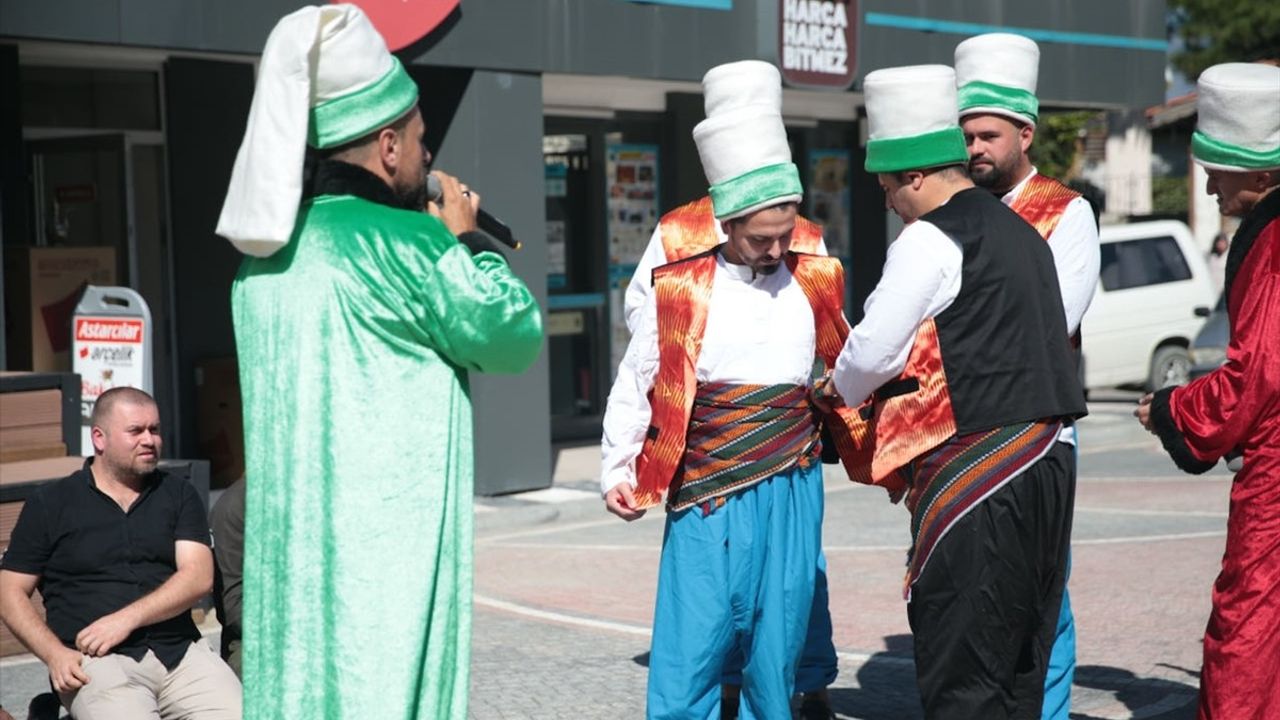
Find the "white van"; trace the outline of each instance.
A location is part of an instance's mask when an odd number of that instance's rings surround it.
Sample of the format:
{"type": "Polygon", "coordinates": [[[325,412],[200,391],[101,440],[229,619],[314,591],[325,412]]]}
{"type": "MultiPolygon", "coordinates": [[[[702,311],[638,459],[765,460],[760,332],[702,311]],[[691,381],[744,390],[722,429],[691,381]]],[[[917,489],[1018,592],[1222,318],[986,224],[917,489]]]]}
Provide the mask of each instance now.
{"type": "Polygon", "coordinates": [[[1187,225],[1176,221],[1156,221],[1102,227],[1100,232],[1101,250],[1100,278],[1090,307],[1082,322],[1083,376],[1086,389],[1123,385],[1139,385],[1149,390],[1187,382],[1192,364],[1188,350],[1215,300],[1205,260],[1196,248],[1187,225]]]}

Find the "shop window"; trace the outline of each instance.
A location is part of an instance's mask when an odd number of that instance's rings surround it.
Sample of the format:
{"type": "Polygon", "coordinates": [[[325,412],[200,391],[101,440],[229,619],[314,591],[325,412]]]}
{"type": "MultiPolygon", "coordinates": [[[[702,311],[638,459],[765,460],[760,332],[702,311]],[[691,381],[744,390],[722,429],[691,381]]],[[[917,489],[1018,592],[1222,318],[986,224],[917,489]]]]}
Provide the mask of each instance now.
{"type": "Polygon", "coordinates": [[[25,127],[60,128],[88,128],[122,130],[157,130],[161,129],[158,73],[151,71],[58,67],[24,66],[21,70],[21,94],[22,122],[25,127]]]}

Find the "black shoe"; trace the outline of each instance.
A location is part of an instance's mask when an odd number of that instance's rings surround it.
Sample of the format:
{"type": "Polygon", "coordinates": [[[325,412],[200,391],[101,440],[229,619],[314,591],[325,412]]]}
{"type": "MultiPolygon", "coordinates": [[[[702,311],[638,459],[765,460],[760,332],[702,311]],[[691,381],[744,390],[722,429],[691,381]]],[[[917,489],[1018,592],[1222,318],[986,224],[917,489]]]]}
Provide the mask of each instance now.
{"type": "Polygon", "coordinates": [[[737,720],[737,707],[741,701],[741,695],[742,689],[736,685],[721,685],[721,720],[737,720]]]}
{"type": "Polygon", "coordinates": [[[836,716],[832,710],[827,695],[823,693],[807,693],[803,696],[798,715],[799,720],[837,720],[836,716]]]}
{"type": "Polygon", "coordinates": [[[30,702],[28,709],[28,720],[58,720],[61,714],[62,706],[57,696],[52,693],[43,693],[33,698],[30,702]]]}

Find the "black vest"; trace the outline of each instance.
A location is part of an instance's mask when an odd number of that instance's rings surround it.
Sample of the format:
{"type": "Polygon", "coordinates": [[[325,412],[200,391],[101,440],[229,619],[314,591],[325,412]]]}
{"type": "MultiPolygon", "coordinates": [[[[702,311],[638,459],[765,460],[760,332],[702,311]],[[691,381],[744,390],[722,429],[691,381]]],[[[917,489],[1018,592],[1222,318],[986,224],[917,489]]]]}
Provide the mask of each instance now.
{"type": "Polygon", "coordinates": [[[1077,375],[1065,323],[1062,301],[1051,250],[1035,229],[993,195],[977,187],[958,192],[947,203],[922,217],[959,244],[963,254],[961,286],[955,301],[935,318],[942,360],[953,405],[958,435],[1014,424],[1052,418],[1078,418],[1088,413],[1077,375]]]}

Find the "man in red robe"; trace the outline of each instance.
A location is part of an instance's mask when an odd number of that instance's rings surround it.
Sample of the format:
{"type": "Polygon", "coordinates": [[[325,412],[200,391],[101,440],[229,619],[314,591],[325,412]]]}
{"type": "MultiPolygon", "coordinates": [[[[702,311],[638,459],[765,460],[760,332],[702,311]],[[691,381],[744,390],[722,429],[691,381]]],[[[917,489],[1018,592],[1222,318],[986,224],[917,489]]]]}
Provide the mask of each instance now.
{"type": "Polygon", "coordinates": [[[1243,455],[1243,464],[1232,485],[1226,545],[1222,569],[1214,585],[1212,610],[1205,636],[1199,720],[1273,720],[1280,711],[1280,538],[1280,172],[1280,67],[1260,64],[1229,63],[1208,68],[1199,78],[1199,118],[1192,146],[1194,158],[1208,170],[1207,192],[1217,195],[1222,214],[1243,217],[1228,254],[1225,289],[1230,325],[1230,341],[1224,366],[1184,387],[1167,389],[1142,398],[1135,414],[1146,428],[1156,433],[1176,464],[1186,472],[1203,473],[1225,456],[1243,455]]]}

